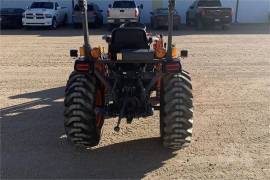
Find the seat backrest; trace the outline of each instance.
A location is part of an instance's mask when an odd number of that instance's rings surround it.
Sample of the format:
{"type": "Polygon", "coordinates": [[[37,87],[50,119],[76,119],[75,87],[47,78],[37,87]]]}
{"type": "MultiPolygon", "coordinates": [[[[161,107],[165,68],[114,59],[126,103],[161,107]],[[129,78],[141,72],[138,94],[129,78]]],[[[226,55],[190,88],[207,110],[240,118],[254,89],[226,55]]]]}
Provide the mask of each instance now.
{"type": "Polygon", "coordinates": [[[139,28],[118,28],[114,30],[113,30],[112,34],[111,49],[112,53],[116,53],[122,51],[120,50],[129,49],[149,49],[149,46],[147,38],[146,33],[143,29],[139,28]]]}
{"type": "Polygon", "coordinates": [[[120,26],[122,28],[133,28],[131,27],[136,28],[140,28],[144,30],[145,32],[146,30],[146,25],[142,23],[138,22],[127,22],[129,23],[125,23],[120,26]]]}

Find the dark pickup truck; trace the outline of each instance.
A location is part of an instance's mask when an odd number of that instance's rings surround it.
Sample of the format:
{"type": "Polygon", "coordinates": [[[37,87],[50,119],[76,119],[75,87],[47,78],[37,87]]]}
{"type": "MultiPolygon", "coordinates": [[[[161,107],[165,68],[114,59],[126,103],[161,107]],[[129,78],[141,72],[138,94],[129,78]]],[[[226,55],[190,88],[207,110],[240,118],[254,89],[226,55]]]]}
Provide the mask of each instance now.
{"type": "Polygon", "coordinates": [[[232,22],[232,9],[223,7],[220,0],[196,0],[189,8],[186,14],[186,21],[187,25],[195,25],[198,29],[202,29],[207,26],[214,26],[218,25],[222,27],[224,29],[228,29],[230,25],[232,22]]]}
{"type": "Polygon", "coordinates": [[[10,28],[21,28],[22,26],[22,20],[23,12],[25,11],[24,9],[14,8],[1,8],[0,11],[0,27],[1,29],[10,28]]]}

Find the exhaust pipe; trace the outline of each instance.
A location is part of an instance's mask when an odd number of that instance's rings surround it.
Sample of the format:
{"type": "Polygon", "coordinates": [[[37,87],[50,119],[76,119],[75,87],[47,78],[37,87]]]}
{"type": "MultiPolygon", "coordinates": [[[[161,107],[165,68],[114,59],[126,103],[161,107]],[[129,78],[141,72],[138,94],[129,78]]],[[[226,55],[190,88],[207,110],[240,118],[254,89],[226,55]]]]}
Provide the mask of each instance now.
{"type": "Polygon", "coordinates": [[[167,57],[167,61],[173,60],[172,59],[172,42],[173,26],[174,13],[175,7],[175,0],[169,0],[169,4],[168,7],[169,11],[168,16],[168,42],[167,57]]]}

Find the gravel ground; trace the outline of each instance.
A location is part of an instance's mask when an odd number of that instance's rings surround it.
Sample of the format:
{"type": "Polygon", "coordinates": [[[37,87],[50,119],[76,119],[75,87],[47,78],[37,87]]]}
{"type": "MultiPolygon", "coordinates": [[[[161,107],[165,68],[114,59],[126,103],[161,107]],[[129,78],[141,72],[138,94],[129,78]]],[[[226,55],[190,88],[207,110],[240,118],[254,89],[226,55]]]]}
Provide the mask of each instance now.
{"type": "MultiPolygon", "coordinates": [[[[159,141],[159,127],[158,112],[154,117],[138,120],[130,125],[122,124],[122,129],[118,134],[112,130],[117,121],[113,119],[107,120],[104,127],[102,140],[99,146],[91,150],[77,149],[68,144],[64,135],[63,120],[63,95],[65,83],[73,67],[73,62],[69,55],[69,49],[79,47],[82,43],[82,38],[79,30],[67,29],[60,29],[56,31],[40,30],[6,30],[1,32],[0,81],[1,135],[1,178],[46,178],[85,179],[89,178],[114,179],[222,179],[270,179],[270,41],[270,36],[268,27],[244,27],[233,27],[230,31],[211,30],[199,32],[191,30],[183,30],[175,33],[174,41],[179,49],[183,48],[189,49],[190,57],[183,62],[184,66],[192,75],[194,87],[194,134],[192,144],[188,147],[175,152],[162,148],[159,141]]],[[[93,30],[91,40],[96,45],[106,45],[100,38],[105,31],[93,30]]]]}

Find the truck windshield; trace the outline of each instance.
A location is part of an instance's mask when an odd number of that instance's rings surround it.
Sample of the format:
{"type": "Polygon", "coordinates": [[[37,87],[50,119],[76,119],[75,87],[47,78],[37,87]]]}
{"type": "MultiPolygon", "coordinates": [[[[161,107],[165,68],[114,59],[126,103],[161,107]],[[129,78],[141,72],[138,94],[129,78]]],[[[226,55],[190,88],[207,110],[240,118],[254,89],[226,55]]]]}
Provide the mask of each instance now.
{"type": "Polygon", "coordinates": [[[33,9],[40,9],[38,8],[47,9],[53,9],[54,8],[54,4],[51,2],[34,2],[31,6],[30,8],[33,9]]]}
{"type": "Polygon", "coordinates": [[[210,0],[212,1],[207,0],[203,0],[198,2],[198,7],[218,7],[222,6],[220,1],[218,0],[210,0]]]}
{"type": "Polygon", "coordinates": [[[113,8],[136,8],[136,5],[134,1],[115,1],[113,5],[113,8]]]}

